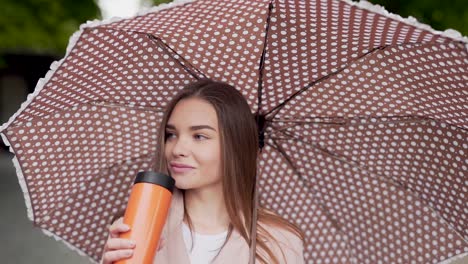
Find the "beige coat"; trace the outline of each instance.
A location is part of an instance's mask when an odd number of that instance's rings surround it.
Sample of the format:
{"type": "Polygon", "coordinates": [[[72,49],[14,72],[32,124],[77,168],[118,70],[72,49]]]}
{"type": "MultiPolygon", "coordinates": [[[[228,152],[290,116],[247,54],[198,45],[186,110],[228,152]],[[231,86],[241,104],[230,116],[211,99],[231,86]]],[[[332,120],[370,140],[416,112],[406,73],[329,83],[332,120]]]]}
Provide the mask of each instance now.
{"type": "MultiPolygon", "coordinates": [[[[162,237],[165,241],[164,245],[156,254],[154,264],[189,264],[189,257],[185,247],[182,231],[182,224],[184,208],[183,198],[180,191],[175,190],[173,195],[171,207],[166,224],[163,230],[162,237]]],[[[285,256],[285,261],[283,258],[279,247],[273,242],[270,247],[280,261],[280,263],[286,263],[299,264],[304,263],[303,252],[303,242],[296,236],[289,232],[275,229],[268,229],[278,242],[285,256]]],[[[227,243],[213,262],[213,264],[247,264],[249,259],[249,247],[246,241],[238,233],[234,231],[227,243]]]]}

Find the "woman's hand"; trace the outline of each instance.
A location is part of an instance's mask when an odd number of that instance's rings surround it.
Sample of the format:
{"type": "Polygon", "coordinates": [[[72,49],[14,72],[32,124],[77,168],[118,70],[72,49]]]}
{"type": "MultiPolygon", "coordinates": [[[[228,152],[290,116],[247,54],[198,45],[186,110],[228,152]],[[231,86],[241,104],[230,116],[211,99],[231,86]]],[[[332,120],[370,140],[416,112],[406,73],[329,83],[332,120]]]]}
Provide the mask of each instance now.
{"type": "Polygon", "coordinates": [[[129,226],[123,223],[123,218],[121,217],[112,224],[109,228],[109,236],[104,248],[101,264],[110,264],[116,261],[124,259],[129,258],[133,255],[133,248],[135,248],[135,242],[130,240],[126,239],[119,238],[119,235],[130,230],[129,226]]]}

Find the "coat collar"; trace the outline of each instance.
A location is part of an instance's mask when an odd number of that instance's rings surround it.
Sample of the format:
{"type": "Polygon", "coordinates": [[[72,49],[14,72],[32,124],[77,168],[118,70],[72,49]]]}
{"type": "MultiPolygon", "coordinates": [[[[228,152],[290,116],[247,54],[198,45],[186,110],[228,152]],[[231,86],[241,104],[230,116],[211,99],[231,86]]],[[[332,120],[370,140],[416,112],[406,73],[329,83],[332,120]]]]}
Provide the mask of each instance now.
{"type": "MultiPolygon", "coordinates": [[[[182,229],[182,224],[184,216],[184,201],[182,191],[174,189],[172,197],[171,206],[163,232],[162,236],[167,241],[167,245],[160,251],[165,251],[163,252],[157,253],[157,260],[160,253],[161,253],[161,257],[166,255],[165,259],[169,262],[161,262],[164,263],[168,263],[181,264],[190,263],[188,255],[183,238],[182,229]]],[[[237,231],[233,230],[231,236],[221,251],[212,264],[231,263],[245,263],[241,260],[248,259],[248,244],[244,239],[237,231]],[[232,259],[233,254],[234,252],[239,258],[232,259]]]]}

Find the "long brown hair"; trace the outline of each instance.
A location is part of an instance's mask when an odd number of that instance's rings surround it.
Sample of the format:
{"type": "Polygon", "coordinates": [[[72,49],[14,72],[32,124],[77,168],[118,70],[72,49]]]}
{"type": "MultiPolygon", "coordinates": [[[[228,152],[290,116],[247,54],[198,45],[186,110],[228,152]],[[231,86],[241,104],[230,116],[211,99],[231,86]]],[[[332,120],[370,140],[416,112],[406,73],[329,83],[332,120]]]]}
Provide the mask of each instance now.
{"type": "MultiPolygon", "coordinates": [[[[156,169],[169,174],[164,153],[165,137],[165,128],[172,111],[179,101],[190,98],[199,98],[211,104],[217,113],[218,123],[220,134],[222,159],[221,163],[223,175],[222,179],[223,193],[230,222],[227,239],[231,236],[233,229],[240,233],[247,243],[252,247],[251,231],[253,220],[256,173],[257,159],[259,148],[257,125],[248,105],[241,93],[232,86],[228,84],[207,79],[202,79],[186,86],[177,94],[167,106],[158,135],[158,148],[156,169]]],[[[266,228],[272,226],[281,228],[298,235],[302,240],[303,236],[299,228],[280,217],[261,208],[257,208],[258,222],[255,239],[256,248],[255,257],[263,263],[280,263],[268,246],[267,248],[266,242],[275,242],[273,237],[266,228]]],[[[186,219],[191,230],[193,230],[189,215],[184,209],[186,219]]]]}

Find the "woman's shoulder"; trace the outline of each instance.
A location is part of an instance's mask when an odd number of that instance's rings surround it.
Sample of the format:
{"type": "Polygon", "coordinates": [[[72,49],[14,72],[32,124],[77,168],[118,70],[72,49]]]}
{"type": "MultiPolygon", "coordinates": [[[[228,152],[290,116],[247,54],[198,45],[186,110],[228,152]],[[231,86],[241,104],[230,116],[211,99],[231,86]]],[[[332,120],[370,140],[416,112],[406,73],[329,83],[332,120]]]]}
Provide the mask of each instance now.
{"type": "Polygon", "coordinates": [[[262,208],[259,215],[258,223],[262,226],[269,231],[271,231],[275,234],[281,238],[296,239],[302,242],[302,231],[295,225],[289,220],[281,216],[270,210],[262,208]]]}
{"type": "Polygon", "coordinates": [[[280,259],[283,255],[287,261],[286,263],[303,263],[304,244],[302,231],[285,219],[270,211],[264,211],[263,217],[259,219],[258,223],[263,231],[267,233],[264,237],[266,245],[275,252],[280,259]]]}
{"type": "Polygon", "coordinates": [[[281,244],[285,244],[293,246],[302,247],[303,243],[303,242],[302,238],[300,234],[290,227],[270,222],[266,221],[268,222],[259,222],[259,223],[263,228],[265,230],[271,235],[274,240],[281,244]]]}

